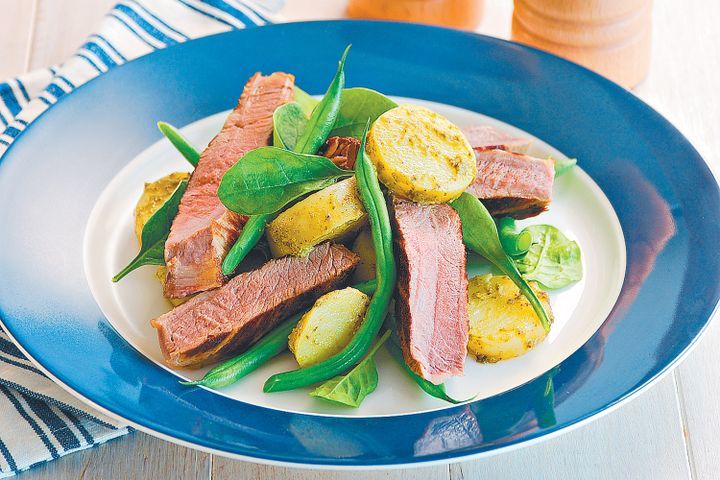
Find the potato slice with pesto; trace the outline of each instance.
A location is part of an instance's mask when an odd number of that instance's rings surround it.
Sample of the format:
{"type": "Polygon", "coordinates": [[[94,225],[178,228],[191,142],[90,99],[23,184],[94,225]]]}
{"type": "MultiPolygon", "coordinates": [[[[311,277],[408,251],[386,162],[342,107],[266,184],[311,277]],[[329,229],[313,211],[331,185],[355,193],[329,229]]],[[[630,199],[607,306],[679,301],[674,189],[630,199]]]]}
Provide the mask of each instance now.
{"type": "MultiPolygon", "coordinates": [[[[184,172],[174,172],[159,179],[153,182],[145,183],[144,190],[135,208],[135,233],[139,244],[141,244],[141,237],[143,228],[149,219],[165,202],[173,193],[181,182],[189,178],[191,174],[184,172]]],[[[156,278],[164,285],[167,272],[165,267],[161,265],[156,272],[156,278]]],[[[179,299],[169,299],[172,304],[176,306],[187,301],[191,296],[179,299]]]]}
{"type": "Polygon", "coordinates": [[[267,238],[273,257],[289,255],[302,256],[307,254],[318,244],[328,240],[341,241],[356,232],[367,223],[367,215],[358,194],[355,176],[332,185],[305,198],[283,212],[267,226],[267,238]]]}
{"type": "Polygon", "coordinates": [[[474,180],[477,170],[474,152],[461,130],[446,118],[426,108],[413,105],[402,105],[386,112],[377,119],[368,133],[366,150],[376,167],[379,180],[398,196],[419,203],[432,204],[448,202],[458,197],[474,180]]]}
{"type": "Polygon", "coordinates": [[[318,363],[341,351],[350,341],[361,322],[370,299],[367,295],[353,288],[349,287],[344,289],[330,292],[319,298],[311,309],[303,316],[289,336],[288,340],[289,348],[302,368],[318,363]]]}
{"type": "Polygon", "coordinates": [[[353,242],[351,250],[360,257],[360,261],[352,276],[352,282],[359,283],[374,279],[376,274],[376,260],[374,246],[370,230],[366,228],[361,231],[353,242]]]}
{"type": "MultiPolygon", "coordinates": [[[[546,332],[532,307],[509,277],[502,275],[493,275],[489,274],[470,278],[468,291],[469,301],[469,337],[468,352],[480,362],[493,363],[525,354],[546,337],[546,332]]],[[[552,322],[552,314],[547,293],[539,289],[535,284],[531,284],[545,308],[552,322]]]]}
{"type": "Polygon", "coordinates": [[[135,207],[135,233],[139,243],[141,243],[141,238],[142,230],[145,224],[149,219],[165,202],[173,193],[182,180],[188,180],[191,174],[184,172],[175,172],[149,183],[145,183],[143,192],[135,207]]]}

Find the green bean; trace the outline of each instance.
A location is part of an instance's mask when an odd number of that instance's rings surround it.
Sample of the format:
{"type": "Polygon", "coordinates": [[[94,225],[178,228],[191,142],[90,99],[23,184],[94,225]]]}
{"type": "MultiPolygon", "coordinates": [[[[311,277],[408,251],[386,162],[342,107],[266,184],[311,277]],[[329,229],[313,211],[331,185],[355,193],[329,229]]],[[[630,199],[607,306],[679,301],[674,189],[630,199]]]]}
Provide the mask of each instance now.
{"type": "Polygon", "coordinates": [[[224,275],[231,275],[247,255],[256,245],[264,233],[266,225],[274,218],[274,214],[261,215],[251,216],[243,227],[240,235],[224,259],[222,265],[222,271],[224,275]]]}
{"type": "Polygon", "coordinates": [[[201,380],[189,382],[180,382],[181,384],[191,386],[203,386],[215,389],[226,387],[236,382],[258,368],[265,363],[287,349],[288,337],[304,313],[304,311],[291,317],[277,327],[244,353],[217,366],[208,372],[201,380]]]}
{"type": "MultiPolygon", "coordinates": [[[[180,382],[181,384],[191,386],[204,386],[209,388],[218,389],[231,385],[255,370],[288,348],[288,337],[293,329],[300,319],[306,312],[301,312],[291,317],[273,330],[252,347],[244,353],[219,365],[207,372],[201,380],[189,382],[180,382]]],[[[375,290],[375,279],[352,286],[369,295],[375,290]]]]}
{"type": "Polygon", "coordinates": [[[492,217],[484,205],[475,197],[465,191],[461,196],[449,204],[458,212],[461,220],[463,240],[466,246],[491,262],[514,282],[530,303],[547,332],[550,328],[550,320],[542,304],[528,283],[519,272],[513,260],[505,253],[499,239],[496,225],[492,217]]]}
{"type": "Polygon", "coordinates": [[[516,224],[514,219],[510,217],[500,219],[498,232],[500,241],[506,253],[511,256],[515,257],[525,255],[532,244],[532,234],[528,231],[524,230],[517,232],[516,224]]]}
{"type": "Polygon", "coordinates": [[[313,110],[306,127],[297,142],[294,150],[299,153],[315,154],[327,139],[335,124],[340,108],[343,88],[345,80],[344,75],[344,65],[350,46],[349,44],[344,52],[338,65],[337,71],[331,83],[319,104],[317,104],[313,110]]]}
{"type": "Polygon", "coordinates": [[[173,126],[165,122],[158,122],[157,124],[158,128],[161,132],[179,152],[193,167],[197,166],[199,160],[201,155],[199,151],[195,149],[185,137],[173,126]]]}
{"type": "Polygon", "coordinates": [[[377,283],[375,279],[373,279],[353,285],[352,287],[368,295],[371,295],[376,291],[377,283]]]}
{"type": "Polygon", "coordinates": [[[380,188],[375,169],[364,151],[367,133],[366,125],[356,163],[356,174],[359,195],[368,214],[376,257],[376,275],[377,287],[367,309],[363,320],[358,330],[350,342],[342,351],[326,360],[310,367],[282,373],[271,376],[264,385],[264,392],[273,392],[291,390],[327,380],[348,370],[362,358],[369,349],[383,324],[394,292],[397,273],[393,254],[392,235],[388,211],[384,196],[380,188]]]}

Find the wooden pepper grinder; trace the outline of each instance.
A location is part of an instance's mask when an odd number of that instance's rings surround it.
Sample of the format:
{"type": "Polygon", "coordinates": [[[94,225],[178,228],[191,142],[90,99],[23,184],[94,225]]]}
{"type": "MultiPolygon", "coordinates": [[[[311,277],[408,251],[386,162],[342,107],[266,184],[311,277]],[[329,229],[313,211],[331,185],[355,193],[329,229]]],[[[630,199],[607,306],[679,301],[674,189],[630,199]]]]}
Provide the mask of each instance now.
{"type": "Polygon", "coordinates": [[[512,36],[513,40],[545,50],[585,66],[628,88],[636,86],[645,76],[649,67],[652,23],[652,0],[514,0],[514,9],[512,23],[512,36]]]}

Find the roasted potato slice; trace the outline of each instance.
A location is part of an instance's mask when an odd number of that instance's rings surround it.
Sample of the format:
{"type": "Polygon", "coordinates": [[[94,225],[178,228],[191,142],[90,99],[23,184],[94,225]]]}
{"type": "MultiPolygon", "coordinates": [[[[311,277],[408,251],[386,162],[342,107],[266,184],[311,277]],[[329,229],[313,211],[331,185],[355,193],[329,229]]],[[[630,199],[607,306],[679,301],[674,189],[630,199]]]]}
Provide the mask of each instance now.
{"type": "Polygon", "coordinates": [[[163,204],[172,194],[180,183],[190,177],[190,174],[185,172],[174,172],[159,179],[153,182],[145,183],[144,190],[135,208],[135,231],[139,245],[141,241],[142,230],[145,224],[149,219],[163,204]]]}
{"type": "Polygon", "coordinates": [[[370,299],[367,295],[353,288],[349,287],[344,289],[330,292],[319,298],[311,308],[301,319],[288,338],[289,348],[302,368],[318,363],[341,351],[350,341],[361,322],[370,299]]]}
{"type": "Polygon", "coordinates": [[[364,282],[375,278],[376,274],[376,260],[374,247],[372,237],[370,230],[366,228],[361,231],[353,242],[352,251],[360,257],[360,262],[353,273],[352,280],[355,283],[364,282]]]}
{"type": "MultiPolygon", "coordinates": [[[[139,244],[141,244],[142,229],[151,216],[155,213],[172,194],[181,181],[189,179],[190,174],[185,172],[174,172],[159,179],[153,182],[145,183],[144,190],[135,208],[135,233],[139,244]]],[[[156,278],[164,285],[166,279],[167,271],[166,267],[162,266],[156,270],[156,278]]],[[[175,306],[184,303],[192,297],[185,297],[177,299],[167,299],[175,306]]]]}
{"type": "Polygon", "coordinates": [[[267,238],[273,257],[280,257],[286,255],[302,256],[310,252],[314,246],[328,240],[341,241],[359,230],[367,221],[367,215],[358,195],[355,176],[332,185],[305,198],[283,212],[267,226],[267,238]]]}
{"type": "MultiPolygon", "coordinates": [[[[468,292],[469,300],[469,341],[468,348],[469,354],[481,362],[493,363],[525,354],[546,337],[546,333],[532,307],[508,276],[487,274],[470,279],[468,292]]],[[[552,313],[547,293],[539,289],[535,284],[531,284],[552,321],[552,313]]]]}
{"type": "Polygon", "coordinates": [[[419,203],[431,204],[448,202],[458,197],[474,180],[477,170],[474,152],[461,130],[446,118],[426,108],[413,105],[402,105],[386,112],[377,119],[368,133],[366,150],[376,167],[379,179],[394,193],[400,197],[419,203]]]}

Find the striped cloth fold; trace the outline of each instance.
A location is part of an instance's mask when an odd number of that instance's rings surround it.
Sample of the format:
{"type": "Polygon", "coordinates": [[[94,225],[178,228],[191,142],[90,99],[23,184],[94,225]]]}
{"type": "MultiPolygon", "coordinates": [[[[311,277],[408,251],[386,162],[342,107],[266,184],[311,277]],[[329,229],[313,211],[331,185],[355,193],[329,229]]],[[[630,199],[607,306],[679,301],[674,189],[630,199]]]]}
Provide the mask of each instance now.
{"type": "MultiPolygon", "coordinates": [[[[212,34],[274,22],[273,14],[284,4],[283,0],[125,0],[118,3],[103,19],[96,32],[63,64],[30,72],[0,83],[0,163],[4,153],[29,125],[62,97],[93,78],[123,63],[162,48],[212,34]]],[[[0,479],[67,454],[99,444],[130,432],[131,428],[88,407],[56,385],[29,361],[22,354],[5,333],[0,330],[0,479]]]]}

